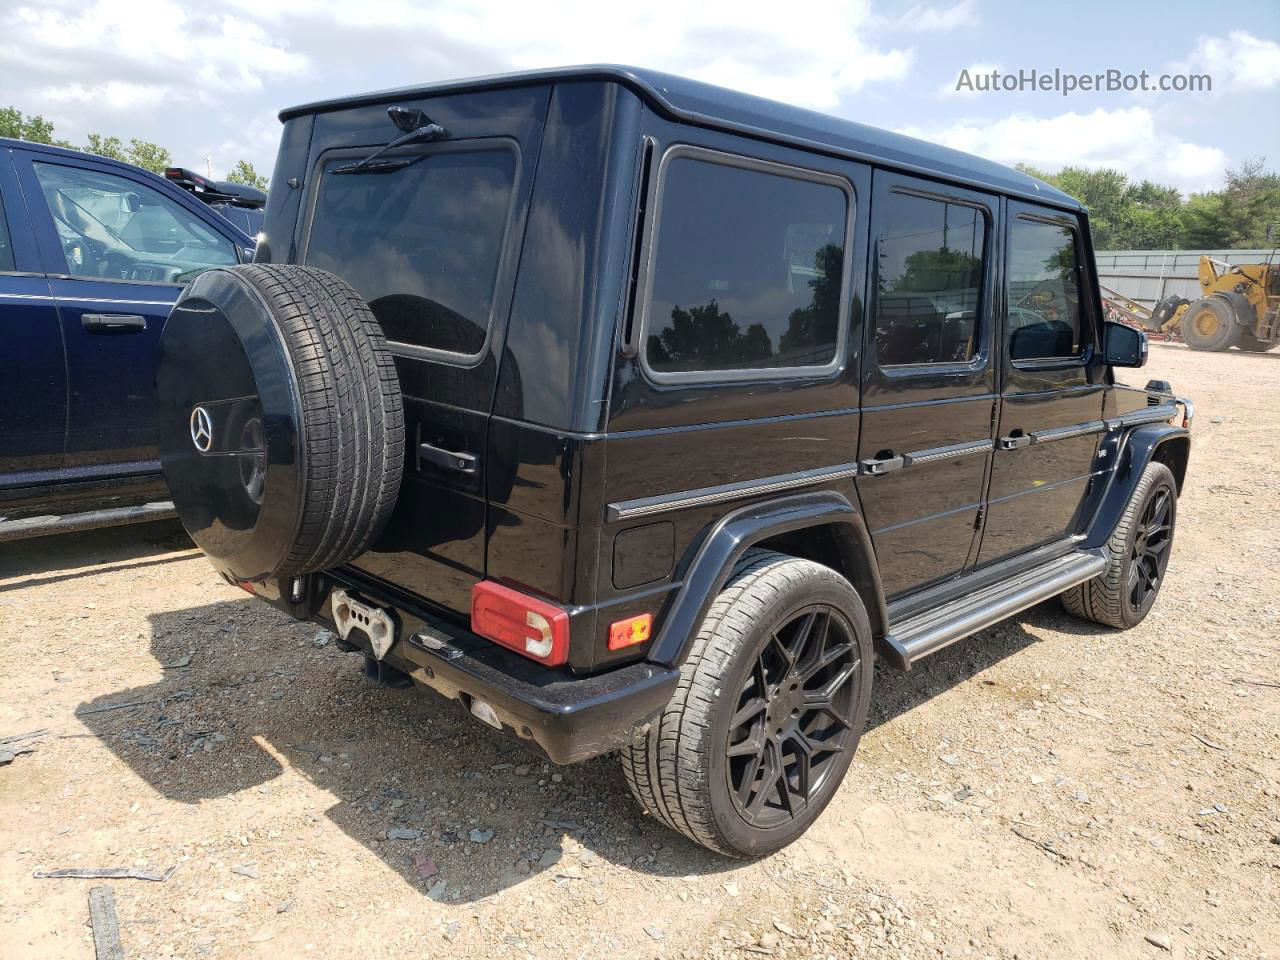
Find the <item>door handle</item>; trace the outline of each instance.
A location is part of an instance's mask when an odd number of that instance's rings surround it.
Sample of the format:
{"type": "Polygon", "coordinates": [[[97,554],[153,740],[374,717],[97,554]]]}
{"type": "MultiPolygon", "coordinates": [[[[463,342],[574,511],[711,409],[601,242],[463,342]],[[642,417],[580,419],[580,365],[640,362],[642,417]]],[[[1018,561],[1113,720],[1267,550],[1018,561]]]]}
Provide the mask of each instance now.
{"type": "Polygon", "coordinates": [[[1004,450],[1012,450],[1030,445],[1032,441],[1032,436],[1019,432],[1014,432],[1007,436],[1001,437],[998,442],[999,449],[1004,450]]]}
{"type": "Polygon", "coordinates": [[[418,449],[419,466],[425,461],[446,469],[470,475],[474,475],[477,471],[478,458],[474,454],[450,451],[427,443],[420,443],[418,449]]]}
{"type": "Polygon", "coordinates": [[[86,314],[81,315],[81,324],[86,331],[93,332],[131,333],[144,331],[146,327],[146,317],[139,315],[109,314],[86,314]]]}
{"type": "Polygon", "coordinates": [[[859,461],[859,474],[877,476],[901,469],[906,465],[905,457],[901,456],[896,456],[889,452],[884,455],[859,461]]]}

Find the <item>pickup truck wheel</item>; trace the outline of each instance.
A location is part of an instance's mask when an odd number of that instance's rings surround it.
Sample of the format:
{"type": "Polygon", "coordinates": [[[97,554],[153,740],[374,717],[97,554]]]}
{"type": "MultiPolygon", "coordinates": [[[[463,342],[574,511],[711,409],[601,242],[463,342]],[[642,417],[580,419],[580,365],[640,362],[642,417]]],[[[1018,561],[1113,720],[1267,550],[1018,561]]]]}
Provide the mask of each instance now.
{"type": "Polygon", "coordinates": [[[330,273],[300,265],[253,264],[206,271],[189,284],[174,307],[163,331],[156,383],[157,429],[162,467],[179,516],[190,535],[223,574],[240,581],[301,574],[338,566],[365,551],[384,526],[397,498],[404,457],[402,398],[393,360],[382,331],[368,307],[348,284],[330,273]]]}
{"type": "Polygon", "coordinates": [[[754,857],[772,852],[794,841],[817,819],[845,776],[865,723],[871,687],[873,656],[869,618],[855,589],[830,567],[769,551],[751,550],[711,606],[682,669],[677,690],[666,710],[622,754],[623,771],[634,796],[649,813],[701,845],[734,857],[754,857]]]}
{"type": "Polygon", "coordinates": [[[1147,466],[1108,543],[1109,563],[1103,574],[1061,594],[1064,608],[1075,616],[1117,628],[1130,628],[1141,622],[1149,612],[1163,583],[1176,524],[1177,492],[1174,477],[1166,465],[1153,462],[1147,466]]]}

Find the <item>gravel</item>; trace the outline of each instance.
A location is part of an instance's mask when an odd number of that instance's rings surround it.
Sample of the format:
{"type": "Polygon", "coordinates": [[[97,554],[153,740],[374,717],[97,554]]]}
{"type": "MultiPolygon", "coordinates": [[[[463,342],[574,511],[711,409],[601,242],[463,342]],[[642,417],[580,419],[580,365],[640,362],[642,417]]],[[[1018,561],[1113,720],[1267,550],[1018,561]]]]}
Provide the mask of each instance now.
{"type": "Polygon", "coordinates": [[[724,861],[640,816],[611,757],[562,770],[433,696],[378,688],[361,679],[358,658],[220,580],[171,524],[153,524],[0,546],[0,737],[46,728],[38,749],[0,768],[0,941],[16,956],[45,960],[93,955],[81,882],[33,879],[33,872],[73,865],[176,870],[165,883],[127,883],[116,895],[126,956],[187,958],[403,956],[678,958],[844,958],[1214,957],[1274,958],[1280,927],[1280,565],[1273,525],[1280,498],[1280,356],[1214,355],[1154,344],[1149,366],[1128,379],[1165,378],[1196,400],[1200,416],[1165,592],[1142,626],[1123,635],[1070,618],[1048,603],[944,651],[906,674],[877,670],[870,721],[848,779],[815,828],[785,851],[756,862],[724,861]]]}

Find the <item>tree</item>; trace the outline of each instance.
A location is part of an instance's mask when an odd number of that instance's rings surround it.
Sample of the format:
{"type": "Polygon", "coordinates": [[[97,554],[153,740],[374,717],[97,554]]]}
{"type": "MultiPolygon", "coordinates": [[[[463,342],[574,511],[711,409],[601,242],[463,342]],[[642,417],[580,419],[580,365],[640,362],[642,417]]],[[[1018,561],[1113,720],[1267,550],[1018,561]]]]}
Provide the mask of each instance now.
{"type": "Polygon", "coordinates": [[[83,148],[84,152],[110,159],[127,162],[127,155],[122,141],[117,137],[107,137],[94,133],[90,133],[87,138],[87,142],[83,148]]]}
{"type": "Polygon", "coordinates": [[[230,182],[254,187],[266,191],[270,180],[257,172],[252,163],[240,159],[225,179],[230,182]]]}
{"type": "Polygon", "coordinates": [[[52,123],[39,115],[24,115],[14,107],[0,108],[0,136],[24,140],[29,142],[70,147],[67,141],[54,139],[53,135],[54,127],[52,123]]]}
{"type": "Polygon", "coordinates": [[[170,152],[165,148],[153,143],[134,138],[130,140],[127,161],[142,168],[162,175],[165,169],[173,164],[170,152]]]}

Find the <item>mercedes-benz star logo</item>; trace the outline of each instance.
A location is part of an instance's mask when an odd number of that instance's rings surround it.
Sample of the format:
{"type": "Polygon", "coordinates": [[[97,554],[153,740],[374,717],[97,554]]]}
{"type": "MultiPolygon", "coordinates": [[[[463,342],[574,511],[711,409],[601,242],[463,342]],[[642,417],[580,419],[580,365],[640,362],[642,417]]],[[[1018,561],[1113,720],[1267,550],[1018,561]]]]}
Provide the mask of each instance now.
{"type": "Polygon", "coordinates": [[[190,419],[190,434],[194,445],[199,452],[204,453],[208,452],[212,445],[213,439],[211,416],[203,406],[198,406],[193,409],[190,419]]]}

